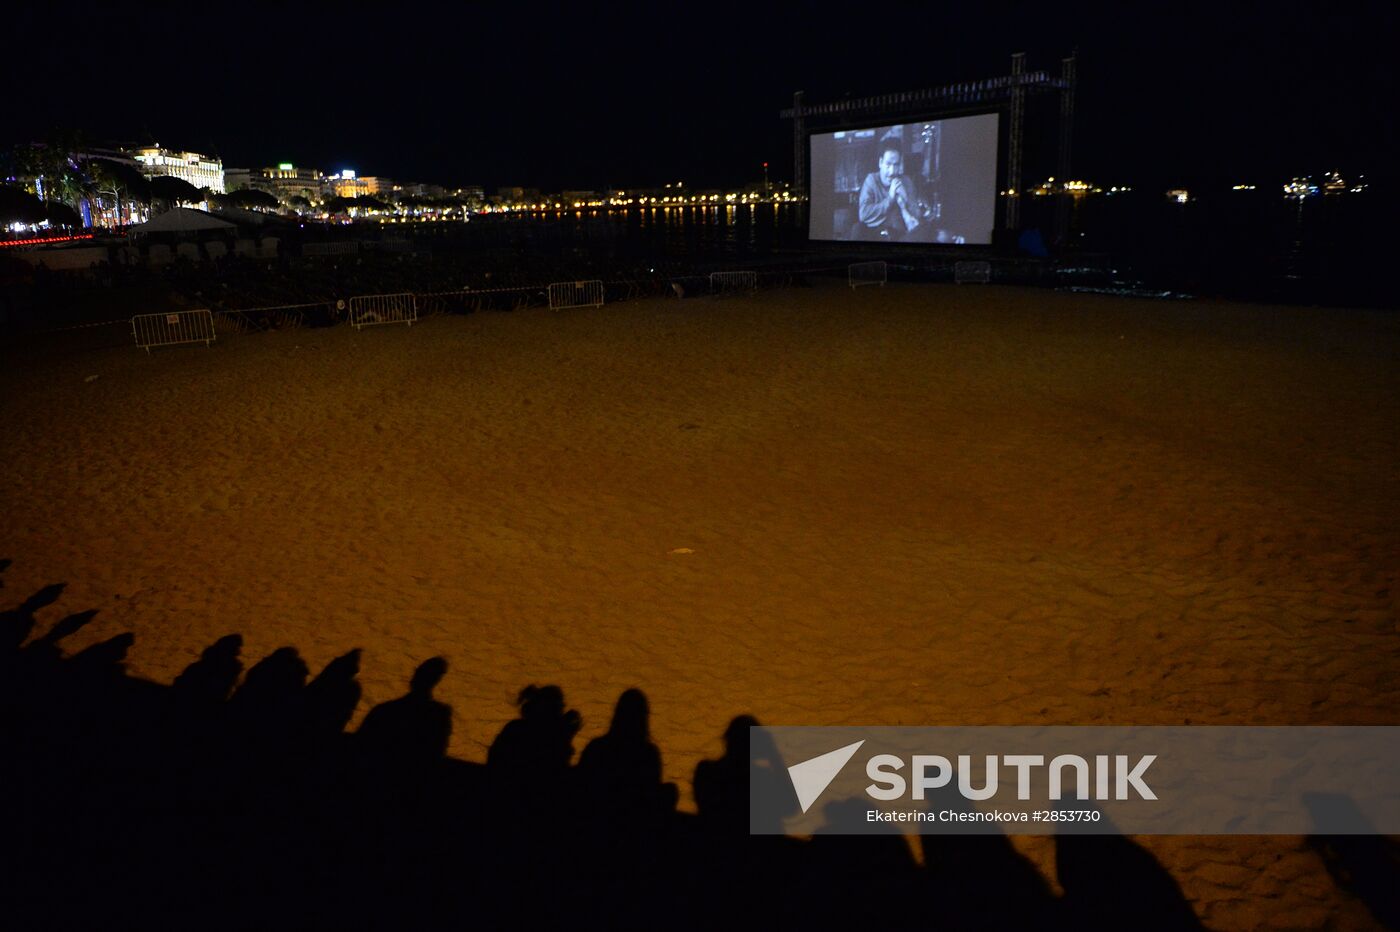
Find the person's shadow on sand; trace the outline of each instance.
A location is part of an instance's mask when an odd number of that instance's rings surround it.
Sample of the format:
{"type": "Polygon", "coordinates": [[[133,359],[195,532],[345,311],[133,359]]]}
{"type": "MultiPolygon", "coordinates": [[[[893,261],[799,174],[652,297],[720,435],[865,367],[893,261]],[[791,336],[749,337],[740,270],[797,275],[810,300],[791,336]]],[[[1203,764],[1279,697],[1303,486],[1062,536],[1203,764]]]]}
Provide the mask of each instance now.
{"type": "Polygon", "coordinates": [[[295,729],[289,718],[299,717],[301,694],[310,671],[294,647],[283,646],[249,668],[242,684],[235,691],[229,701],[229,708],[241,722],[251,728],[265,728],[271,733],[284,733],[295,729]]]}
{"type": "Polygon", "coordinates": [[[172,687],[178,697],[188,702],[198,704],[215,704],[227,701],[244,669],[240,656],[243,644],[243,637],[237,633],[224,636],[203,651],[199,659],[190,664],[173,682],[172,687]]]}
{"type": "MultiPolygon", "coordinates": [[[[327,738],[343,733],[354,714],[362,696],[362,689],[358,681],[362,651],[356,648],[331,660],[305,689],[306,723],[312,737],[327,738]]],[[[450,710],[448,711],[448,729],[450,738],[450,710]]]]}
{"type": "Polygon", "coordinates": [[[51,667],[63,659],[63,652],[59,645],[65,639],[72,636],[92,622],[98,614],[96,610],[88,610],[69,615],[57,622],[45,633],[26,644],[21,652],[24,662],[28,665],[38,667],[51,667]]]}
{"type": "Polygon", "coordinates": [[[8,653],[18,650],[31,634],[36,622],[35,613],[58,600],[66,586],[65,582],[47,586],[35,593],[14,609],[0,613],[0,648],[8,653]]]}
{"type": "Polygon", "coordinates": [[[579,788],[595,820],[617,832],[631,832],[658,824],[661,818],[675,810],[678,793],[674,784],[662,782],[662,764],[660,751],[650,739],[648,702],[642,690],[632,688],[620,694],[608,732],[589,742],[580,756],[577,768],[579,788]]]}
{"type": "MultiPolygon", "coordinates": [[[[448,665],[438,656],[417,667],[406,695],[373,708],[356,734],[340,731],[359,701],[359,650],[338,657],[308,686],[306,665],[292,648],[281,648],[255,666],[225,704],[239,671],[241,638],[230,634],[206,650],[170,687],[133,677],[124,669],[133,636],[119,634],[65,658],[59,644],[93,617],[70,614],[33,642],[34,614],[62,591],[51,586],[7,614],[11,662],[27,651],[45,659],[25,681],[2,677],[0,748],[8,763],[0,810],[11,868],[0,872],[12,926],[91,928],[110,923],[114,904],[142,928],[199,928],[280,925],[393,927],[475,919],[488,928],[605,917],[617,925],[667,925],[872,926],[871,916],[903,926],[936,921],[953,928],[1199,928],[1176,882],[1148,852],[1123,837],[1064,835],[1055,838],[1059,899],[999,832],[977,837],[924,837],[922,868],[896,838],[754,836],[751,831],[778,832],[799,806],[778,747],[752,716],[738,716],[726,728],[724,754],[695,768],[696,817],[675,810],[675,790],[663,782],[646,697],[637,689],[621,694],[610,727],[571,765],[581,722],[558,686],[528,687],[519,694],[519,714],[492,743],[487,766],[444,757],[453,728],[451,708],[433,697],[448,665]]],[[[1340,836],[1311,840],[1340,884],[1359,894],[1382,922],[1392,919],[1395,849],[1381,839],[1340,836]]],[[[833,830],[861,822],[865,803],[836,802],[823,809],[833,830]]]]}
{"type": "Polygon", "coordinates": [[[534,787],[559,781],[567,774],[574,752],[573,740],[581,728],[581,717],[576,710],[566,710],[563,689],[553,685],[539,686],[531,685],[522,690],[516,701],[521,715],[505,725],[488,750],[486,767],[497,774],[534,787]]]}
{"type": "MultiPolygon", "coordinates": [[[[1057,879],[1065,892],[1062,902],[1065,922],[1083,928],[1142,928],[1158,930],[1194,930],[1203,928],[1176,881],[1150,852],[1120,834],[1080,834],[1063,827],[1055,836],[1055,858],[1057,879]]],[[[1061,802],[1062,807],[1084,809],[1093,806],[1090,801],[1061,802]]],[[[1101,828],[1114,829],[1113,823],[1104,814],[1097,824],[1101,828]]]]}
{"type": "MultiPolygon", "coordinates": [[[[433,699],[433,691],[447,672],[447,661],[441,657],[434,657],[421,663],[412,675],[408,694],[373,707],[361,724],[357,732],[366,753],[387,763],[396,762],[404,766],[420,765],[445,756],[452,732],[452,707],[433,699]]],[[[354,652],[354,667],[358,670],[358,653],[354,652]]]]}
{"type": "MultiPolygon", "coordinates": [[[[1019,928],[1040,925],[1058,926],[1060,906],[1036,867],[1018,851],[995,823],[967,822],[961,828],[974,834],[945,835],[923,834],[917,836],[923,855],[925,877],[922,882],[929,900],[960,904],[963,910],[957,925],[967,928],[1019,928]]],[[[926,809],[931,812],[946,810],[970,813],[978,808],[950,784],[928,791],[926,809]]]]}
{"type": "Polygon", "coordinates": [[[701,823],[709,832],[740,839],[749,833],[782,834],[784,819],[799,811],[800,807],[780,753],[770,736],[752,715],[739,715],[731,721],[724,734],[725,752],[721,759],[701,761],[695,772],[693,788],[701,823]]]}

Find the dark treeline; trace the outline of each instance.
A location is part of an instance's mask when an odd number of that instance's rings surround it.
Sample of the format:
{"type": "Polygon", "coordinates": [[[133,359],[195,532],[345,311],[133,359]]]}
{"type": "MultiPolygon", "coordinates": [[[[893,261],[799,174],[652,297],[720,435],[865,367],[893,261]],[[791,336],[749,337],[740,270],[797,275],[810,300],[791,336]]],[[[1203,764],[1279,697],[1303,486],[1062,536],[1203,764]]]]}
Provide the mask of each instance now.
{"type": "MultiPolygon", "coordinates": [[[[97,615],[83,610],[42,628],[35,615],[58,600],[64,587],[54,584],[0,616],[0,738],[8,761],[4,789],[6,917],[13,928],[369,928],[583,926],[833,928],[1198,928],[1177,884],[1146,851],[1122,837],[1059,837],[1055,845],[1060,897],[1002,835],[924,837],[922,866],[900,836],[851,837],[819,833],[810,840],[749,835],[750,716],[737,715],[725,735],[726,753],[697,767],[693,783],[698,815],[677,811],[677,787],[663,782],[660,752],[650,740],[647,699],[638,689],[622,694],[607,732],[579,747],[580,720],[557,685],[529,686],[518,695],[518,716],[493,740],[484,763],[450,759],[451,709],[434,698],[434,688],[449,671],[442,657],[424,660],[398,698],[371,708],[356,733],[344,732],[360,701],[360,650],[351,650],[314,673],[291,646],[251,663],[237,633],[220,638],[168,686],[128,676],[123,665],[135,638],[125,633],[69,654],[62,644],[97,615]]],[[[1333,838],[1323,850],[1384,917],[1384,888],[1364,847],[1333,838]]],[[[827,825],[837,825],[863,804],[846,801],[825,806],[827,825]]],[[[781,777],[771,792],[792,792],[781,777]]]]}

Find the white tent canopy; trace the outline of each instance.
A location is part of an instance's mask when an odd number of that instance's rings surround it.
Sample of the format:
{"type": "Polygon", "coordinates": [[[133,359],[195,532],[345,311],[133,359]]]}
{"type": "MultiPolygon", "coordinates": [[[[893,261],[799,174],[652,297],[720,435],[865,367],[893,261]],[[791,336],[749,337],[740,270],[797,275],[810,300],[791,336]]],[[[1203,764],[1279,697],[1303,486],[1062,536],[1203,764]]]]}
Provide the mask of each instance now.
{"type": "Polygon", "coordinates": [[[211,230],[228,230],[236,228],[235,224],[217,218],[206,212],[194,209],[177,207],[160,214],[148,222],[134,225],[128,228],[128,233],[193,232],[211,230]]]}

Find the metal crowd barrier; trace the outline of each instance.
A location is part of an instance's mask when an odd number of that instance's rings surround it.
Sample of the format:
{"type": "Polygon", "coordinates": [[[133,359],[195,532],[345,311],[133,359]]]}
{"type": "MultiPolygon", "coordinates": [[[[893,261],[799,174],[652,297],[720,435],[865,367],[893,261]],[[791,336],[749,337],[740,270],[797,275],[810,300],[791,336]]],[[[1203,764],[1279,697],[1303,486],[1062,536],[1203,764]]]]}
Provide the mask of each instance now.
{"type": "Polygon", "coordinates": [[[848,284],[853,289],[863,285],[875,285],[884,286],[888,280],[888,263],[881,260],[853,263],[848,266],[848,284]]]}
{"type": "Polygon", "coordinates": [[[985,284],[991,282],[991,263],[986,261],[959,261],[954,264],[954,281],[959,284],[968,283],[976,283],[985,284]]]}
{"type": "Polygon", "coordinates": [[[469,290],[438,292],[416,294],[420,318],[427,318],[445,314],[471,312],[481,309],[483,305],[480,296],[469,290]]]}
{"type": "Polygon", "coordinates": [[[239,333],[259,332],[277,329],[289,329],[304,326],[307,321],[307,308],[322,308],[322,313],[314,316],[326,323],[335,321],[334,302],[327,301],[240,309],[223,310],[216,312],[216,324],[223,324],[239,333]]]}
{"type": "Polygon", "coordinates": [[[711,272],[710,277],[710,288],[712,294],[719,295],[757,292],[757,273],[753,271],[727,271],[725,272],[711,272]]]}
{"type": "Polygon", "coordinates": [[[600,306],[604,305],[604,286],[601,280],[552,283],[548,289],[549,306],[552,310],[581,307],[600,306]]]}
{"type": "Polygon", "coordinates": [[[212,314],[208,308],[170,313],[138,315],[131,318],[132,331],[135,344],[149,353],[152,347],[204,342],[207,346],[216,339],[212,314]]]}
{"type": "Polygon", "coordinates": [[[302,244],[302,257],[338,256],[343,255],[353,255],[358,253],[360,245],[358,241],[307,243],[302,244]]]}
{"type": "Polygon", "coordinates": [[[361,296],[352,297],[349,302],[349,323],[358,330],[371,325],[403,322],[410,326],[417,320],[417,307],[416,296],[411,293],[361,296]]]}

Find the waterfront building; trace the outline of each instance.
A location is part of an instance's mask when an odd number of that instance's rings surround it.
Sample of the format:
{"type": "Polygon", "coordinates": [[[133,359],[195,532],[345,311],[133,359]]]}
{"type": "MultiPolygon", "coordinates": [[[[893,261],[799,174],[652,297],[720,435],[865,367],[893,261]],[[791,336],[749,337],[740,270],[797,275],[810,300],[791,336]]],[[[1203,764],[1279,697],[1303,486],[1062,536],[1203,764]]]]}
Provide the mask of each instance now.
{"type": "Polygon", "coordinates": [[[370,176],[358,176],[355,171],[347,169],[336,175],[331,175],[323,181],[323,192],[332,197],[342,197],[351,198],[369,196],[387,196],[393,192],[393,182],[389,178],[370,176]]]}
{"type": "Polygon", "coordinates": [[[277,197],[280,203],[288,203],[293,196],[303,197],[313,203],[320,201],[322,189],[322,174],[318,169],[297,168],[291,163],[281,163],[277,166],[259,169],[245,169],[237,168],[225,170],[225,184],[228,192],[246,188],[263,191],[277,197]]]}
{"type": "Polygon", "coordinates": [[[143,174],[148,177],[171,176],[179,178],[198,188],[207,188],[212,193],[226,193],[223,164],[220,159],[192,152],[169,150],[156,145],[135,148],[129,151],[130,156],[138,163],[143,174]]]}

